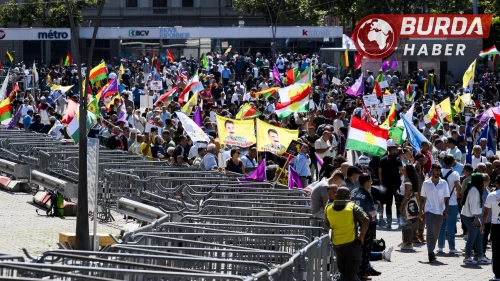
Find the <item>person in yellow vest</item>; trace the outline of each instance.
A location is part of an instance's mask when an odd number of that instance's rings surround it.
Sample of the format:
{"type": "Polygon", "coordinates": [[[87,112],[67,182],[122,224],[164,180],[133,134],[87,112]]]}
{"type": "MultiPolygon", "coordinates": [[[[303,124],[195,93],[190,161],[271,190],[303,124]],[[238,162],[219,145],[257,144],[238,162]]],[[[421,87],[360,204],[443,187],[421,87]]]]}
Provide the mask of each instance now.
{"type": "MultiPolygon", "coordinates": [[[[350,281],[357,280],[357,274],[361,261],[361,249],[370,221],[368,216],[361,207],[350,201],[350,190],[345,187],[341,187],[336,190],[333,203],[327,205],[325,209],[325,228],[331,229],[331,239],[337,255],[337,262],[342,281],[350,281]],[[361,224],[361,230],[358,236],[358,225],[361,224]]],[[[329,197],[336,187],[334,184],[329,187],[329,197]]]]}

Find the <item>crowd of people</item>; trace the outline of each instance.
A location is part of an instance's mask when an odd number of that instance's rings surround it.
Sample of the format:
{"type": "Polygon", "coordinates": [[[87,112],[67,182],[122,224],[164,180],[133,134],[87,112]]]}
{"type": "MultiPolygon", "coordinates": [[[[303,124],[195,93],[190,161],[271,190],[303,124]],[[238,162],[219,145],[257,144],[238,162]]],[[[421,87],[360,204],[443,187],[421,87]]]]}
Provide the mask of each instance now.
{"type": "MultiPolygon", "coordinates": [[[[198,60],[184,58],[158,66],[145,57],[133,62],[123,62],[123,73],[118,66],[107,66],[108,79],[120,78],[122,103],[106,107],[104,99],[99,101],[101,114],[89,132],[89,137],[98,137],[107,148],[120,150],[177,165],[191,166],[250,175],[265,160],[267,180],[288,186],[290,164],[298,172],[302,186],[311,193],[311,212],[313,217],[325,219],[325,226],[331,230],[342,281],[369,280],[380,273],[371,266],[370,260],[391,260],[392,246],[373,252],[378,230],[400,228],[403,237],[400,249],[411,252],[415,243],[427,243],[429,263],[436,261],[436,253],[444,253],[446,245],[450,254],[464,253],[464,264],[490,265],[487,248],[491,239],[494,280],[500,280],[500,158],[496,153],[499,137],[495,119],[484,120],[481,115],[497,105],[499,95],[496,74],[487,70],[477,76],[471,88],[463,89],[450,72],[440,81],[433,70],[419,70],[403,76],[399,71],[382,71],[375,77],[372,71],[365,70],[365,94],[371,94],[377,81],[387,81],[389,93],[397,94],[396,112],[406,114],[412,109],[412,122],[427,139],[420,143],[421,148],[417,152],[410,141],[387,140],[387,155],[380,157],[357,151],[346,151],[351,116],[366,116],[362,96],[349,96],[346,91],[356,80],[348,71],[321,62],[320,57],[294,54],[281,54],[275,58],[260,55],[227,57],[217,53],[207,55],[208,65],[202,66],[198,60]],[[256,146],[244,147],[222,145],[218,135],[216,115],[234,119],[241,108],[248,103],[262,113],[258,118],[275,126],[299,131],[300,152],[292,161],[284,156],[258,150],[256,146]],[[270,88],[286,86],[286,71],[294,68],[301,72],[311,68],[311,91],[308,112],[297,112],[280,119],[276,113],[276,104],[280,100],[277,92],[267,98],[257,93],[270,88]],[[203,130],[209,137],[209,142],[194,142],[185,133],[176,113],[184,106],[177,99],[196,71],[203,86],[199,94],[203,130]],[[476,103],[469,105],[475,111],[472,116],[459,112],[436,127],[424,118],[434,104],[450,97],[451,103],[468,92],[476,103]],[[153,67],[158,67],[163,90],[152,90],[148,88],[153,67]],[[467,240],[465,249],[457,249],[455,241],[460,234],[456,227],[459,220],[463,238],[467,240]],[[152,96],[154,106],[141,105],[141,96],[152,96]],[[176,87],[171,99],[162,102],[159,97],[176,87]],[[406,90],[408,82],[413,85],[412,98],[408,100],[406,90]],[[118,107],[126,107],[126,118],[119,118],[118,107]],[[281,77],[272,76],[274,65],[281,77]],[[333,82],[340,74],[341,83],[333,82]]],[[[51,89],[51,85],[77,85],[80,78],[75,65],[59,66],[42,67],[37,87],[40,93],[17,91],[12,102],[12,112],[22,111],[16,127],[32,132],[46,133],[60,139],[70,139],[63,119],[69,99],[79,100],[79,87],[74,87],[65,93],[51,89]]],[[[388,118],[389,105],[370,114],[380,125],[388,118]]],[[[92,85],[94,94],[105,80],[92,85]]]]}

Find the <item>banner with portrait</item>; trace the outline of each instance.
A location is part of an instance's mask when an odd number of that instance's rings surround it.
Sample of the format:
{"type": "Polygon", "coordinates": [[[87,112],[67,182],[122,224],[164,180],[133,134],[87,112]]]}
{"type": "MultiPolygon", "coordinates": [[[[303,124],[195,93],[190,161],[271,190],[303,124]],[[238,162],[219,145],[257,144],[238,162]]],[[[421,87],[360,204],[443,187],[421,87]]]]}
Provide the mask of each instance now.
{"type": "Polygon", "coordinates": [[[280,155],[284,153],[289,145],[292,141],[298,139],[298,130],[290,130],[274,126],[259,119],[256,119],[257,125],[257,147],[258,151],[265,151],[280,155]]]}
{"type": "Polygon", "coordinates": [[[217,125],[220,144],[229,147],[248,147],[256,143],[255,131],[254,124],[254,120],[237,120],[225,118],[216,114],[217,125]]]}

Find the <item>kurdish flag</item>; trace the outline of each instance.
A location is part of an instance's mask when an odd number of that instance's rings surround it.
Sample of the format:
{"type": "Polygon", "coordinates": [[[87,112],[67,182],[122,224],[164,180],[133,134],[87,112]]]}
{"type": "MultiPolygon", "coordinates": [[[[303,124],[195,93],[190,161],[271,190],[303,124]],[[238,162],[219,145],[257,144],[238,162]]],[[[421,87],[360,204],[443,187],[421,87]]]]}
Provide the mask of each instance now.
{"type": "Polygon", "coordinates": [[[179,104],[181,104],[187,99],[187,95],[188,95],[190,91],[196,92],[197,91],[201,91],[201,90],[203,87],[199,80],[199,77],[198,72],[195,72],[194,76],[192,77],[183,90],[179,96],[178,101],[179,104]]]}
{"type": "Polygon", "coordinates": [[[8,50],[6,52],[6,59],[12,64],[14,60],[13,56],[10,54],[8,50]]]}
{"type": "Polygon", "coordinates": [[[497,46],[492,46],[492,47],[484,51],[480,51],[479,56],[483,58],[487,56],[488,55],[498,55],[500,54],[496,47],[497,46]]]}
{"type": "Polygon", "coordinates": [[[253,119],[258,117],[263,114],[253,106],[248,103],[247,103],[243,105],[243,106],[236,115],[236,119],[240,120],[244,120],[253,119]]]}
{"type": "Polygon", "coordinates": [[[295,84],[282,88],[278,88],[278,92],[280,99],[280,103],[284,103],[288,102],[292,100],[297,96],[301,95],[301,94],[304,90],[307,87],[311,87],[311,83],[295,83],[295,84]]]}
{"type": "Polygon", "coordinates": [[[255,94],[257,96],[263,95],[266,99],[272,96],[280,87],[273,87],[271,88],[270,88],[260,91],[255,94]]]}
{"type": "MultiPolygon", "coordinates": [[[[79,140],[80,131],[79,122],[79,107],[77,107],[76,115],[75,116],[68,125],[67,130],[68,135],[72,138],[75,144],[78,144],[79,140]]],[[[89,131],[92,126],[96,121],[96,117],[92,112],[88,111],[87,112],[86,133],[84,134],[88,134],[89,131]]]]}
{"type": "Polygon", "coordinates": [[[12,118],[11,105],[11,103],[10,98],[5,98],[0,104],[0,122],[1,122],[10,118],[12,118]]]}
{"type": "Polygon", "coordinates": [[[93,84],[100,80],[107,78],[106,70],[106,66],[104,61],[95,67],[91,69],[89,77],[89,81],[93,84]]]}
{"type": "Polygon", "coordinates": [[[162,102],[169,101],[173,100],[173,94],[177,91],[178,87],[173,87],[171,90],[159,97],[155,104],[155,107],[159,105],[157,104],[161,101],[162,102]]]}
{"type": "Polygon", "coordinates": [[[65,66],[68,66],[73,63],[73,60],[71,56],[70,52],[67,52],[64,63],[65,66]]]}
{"type": "Polygon", "coordinates": [[[280,119],[290,115],[295,112],[308,112],[309,106],[309,95],[311,91],[311,84],[307,83],[303,83],[301,84],[293,84],[297,86],[294,90],[294,94],[291,99],[285,102],[281,102],[276,104],[276,113],[280,119]]]}
{"type": "Polygon", "coordinates": [[[341,55],[340,62],[341,66],[345,69],[349,68],[349,62],[348,53],[348,49],[346,48],[344,53],[341,55]]]}
{"type": "Polygon", "coordinates": [[[354,116],[352,116],[350,128],[348,136],[347,141],[346,149],[349,149],[368,153],[368,154],[381,157],[387,152],[387,148],[388,130],[370,124],[354,116]]]}

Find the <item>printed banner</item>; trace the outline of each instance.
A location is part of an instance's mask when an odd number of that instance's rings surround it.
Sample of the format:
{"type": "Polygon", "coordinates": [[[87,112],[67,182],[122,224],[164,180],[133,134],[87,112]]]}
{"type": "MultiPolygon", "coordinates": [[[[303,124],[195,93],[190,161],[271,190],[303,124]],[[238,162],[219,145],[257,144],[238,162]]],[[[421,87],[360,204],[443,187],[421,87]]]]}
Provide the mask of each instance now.
{"type": "Polygon", "coordinates": [[[248,147],[256,143],[255,131],[254,124],[254,120],[237,120],[225,118],[216,114],[216,118],[220,143],[228,146],[248,147]]]}
{"type": "Polygon", "coordinates": [[[149,85],[149,89],[152,90],[160,90],[164,89],[162,87],[162,81],[158,81],[154,80],[156,81],[150,81],[149,85]]]}
{"type": "Polygon", "coordinates": [[[285,129],[271,125],[259,119],[256,119],[257,125],[257,147],[258,151],[265,151],[270,152],[274,154],[283,154],[286,150],[288,146],[292,141],[298,139],[298,130],[291,130],[285,129]]]}
{"type": "Polygon", "coordinates": [[[366,107],[371,107],[373,105],[378,105],[380,102],[376,95],[375,94],[371,94],[369,95],[364,95],[363,97],[364,103],[366,107]]]}
{"type": "Polygon", "coordinates": [[[388,95],[383,95],[383,101],[385,106],[391,106],[395,101],[397,104],[397,98],[396,94],[390,94],[388,95]]]}
{"type": "Polygon", "coordinates": [[[207,134],[191,119],[184,113],[180,111],[176,111],[176,114],[183,126],[186,133],[189,135],[193,142],[201,141],[210,142],[210,140],[207,134]]]}

